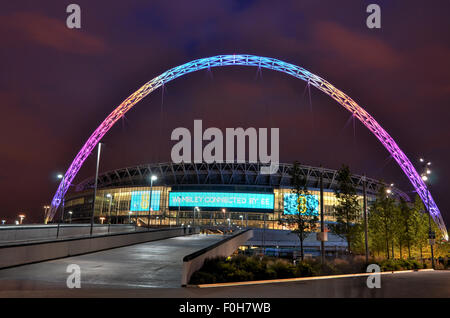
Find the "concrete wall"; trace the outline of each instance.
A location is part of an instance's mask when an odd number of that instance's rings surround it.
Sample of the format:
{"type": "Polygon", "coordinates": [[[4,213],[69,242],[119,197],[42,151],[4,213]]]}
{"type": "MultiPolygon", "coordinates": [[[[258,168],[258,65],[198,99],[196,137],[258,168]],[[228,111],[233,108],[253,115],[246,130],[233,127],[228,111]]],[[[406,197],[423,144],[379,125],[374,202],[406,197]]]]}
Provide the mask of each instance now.
{"type": "MultiPolygon", "coordinates": [[[[0,244],[4,244],[5,242],[22,241],[32,241],[46,239],[52,239],[56,238],[57,230],[57,225],[53,224],[49,225],[30,225],[8,226],[0,226],[0,244]]],[[[90,235],[90,224],[62,224],[61,223],[58,238],[82,236],[90,235]]],[[[130,232],[135,231],[135,227],[133,225],[121,224],[116,225],[112,223],[109,227],[109,233],[130,232]]],[[[108,234],[108,225],[94,225],[93,230],[93,235],[108,234]]],[[[142,229],[138,227],[138,231],[142,229]]]]}
{"type": "Polygon", "coordinates": [[[253,236],[253,230],[245,230],[238,233],[229,238],[219,242],[211,246],[199,251],[189,255],[184,258],[183,263],[182,278],[181,285],[185,287],[188,283],[193,273],[198,270],[203,266],[205,260],[208,259],[218,257],[225,257],[231,255],[238,247],[242,245],[253,236]]]}
{"type": "Polygon", "coordinates": [[[66,239],[51,241],[6,245],[0,246],[0,268],[8,267],[72,256],[108,249],[173,237],[198,233],[200,229],[186,228],[173,228],[171,229],[161,229],[146,231],[105,235],[89,237],[66,239]]]}

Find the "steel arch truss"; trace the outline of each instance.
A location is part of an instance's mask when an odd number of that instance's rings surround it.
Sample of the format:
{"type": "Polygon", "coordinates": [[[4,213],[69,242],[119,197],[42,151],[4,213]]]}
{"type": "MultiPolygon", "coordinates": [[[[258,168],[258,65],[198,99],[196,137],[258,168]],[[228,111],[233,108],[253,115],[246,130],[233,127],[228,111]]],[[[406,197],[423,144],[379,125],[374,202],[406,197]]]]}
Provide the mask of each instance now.
{"type": "Polygon", "coordinates": [[[351,113],[376,136],[397,162],[410,181],[422,200],[428,207],[429,212],[448,241],[448,236],[446,228],[439,210],[428,189],[410,161],[387,132],[381,127],[375,119],[347,95],[325,80],[301,67],[272,58],[249,55],[220,55],[212,57],[198,59],[173,68],[161,74],[145,84],[120,104],[101,124],[88,139],[71,164],[57,190],[52,201],[47,219],[52,219],[70,185],[84,162],[96,145],[112,126],[129,110],[143,98],[164,84],[184,75],[193,72],[214,67],[231,66],[251,66],[279,71],[300,79],[315,87],[331,97],[351,113]]]}

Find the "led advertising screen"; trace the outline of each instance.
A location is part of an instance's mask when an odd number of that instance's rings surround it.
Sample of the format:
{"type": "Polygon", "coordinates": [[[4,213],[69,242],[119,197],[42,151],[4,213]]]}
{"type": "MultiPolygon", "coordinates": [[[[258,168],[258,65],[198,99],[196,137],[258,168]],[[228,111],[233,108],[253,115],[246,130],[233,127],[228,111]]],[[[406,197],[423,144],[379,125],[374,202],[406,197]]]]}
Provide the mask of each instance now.
{"type": "Polygon", "coordinates": [[[318,207],[319,203],[318,196],[316,195],[301,195],[300,197],[296,194],[284,194],[284,215],[293,215],[299,213],[310,215],[318,215],[319,211],[318,207]]]}
{"type": "Polygon", "coordinates": [[[274,194],[250,193],[240,193],[218,192],[169,192],[169,207],[176,207],[180,206],[185,207],[198,207],[225,208],[236,208],[270,210],[274,209],[274,194]]]}
{"type": "MultiPolygon", "coordinates": [[[[131,195],[130,211],[149,211],[150,191],[133,191],[131,195]]],[[[159,211],[160,205],[160,199],[161,191],[159,190],[153,190],[151,199],[152,203],[151,202],[151,207],[153,211],[159,211]]]]}

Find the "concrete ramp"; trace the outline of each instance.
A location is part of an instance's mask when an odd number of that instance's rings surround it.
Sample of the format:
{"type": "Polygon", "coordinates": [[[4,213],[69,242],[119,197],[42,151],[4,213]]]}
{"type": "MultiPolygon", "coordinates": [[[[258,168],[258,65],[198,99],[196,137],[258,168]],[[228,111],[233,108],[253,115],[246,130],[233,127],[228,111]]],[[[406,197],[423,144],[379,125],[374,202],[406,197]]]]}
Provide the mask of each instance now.
{"type": "Polygon", "coordinates": [[[73,264],[79,265],[81,270],[81,288],[108,288],[179,287],[182,275],[183,257],[194,252],[202,249],[225,238],[219,235],[211,235],[197,234],[193,235],[178,237],[145,243],[77,256],[0,270],[0,290],[31,290],[54,289],[67,289],[66,282],[68,275],[66,271],[68,265],[73,264]]]}

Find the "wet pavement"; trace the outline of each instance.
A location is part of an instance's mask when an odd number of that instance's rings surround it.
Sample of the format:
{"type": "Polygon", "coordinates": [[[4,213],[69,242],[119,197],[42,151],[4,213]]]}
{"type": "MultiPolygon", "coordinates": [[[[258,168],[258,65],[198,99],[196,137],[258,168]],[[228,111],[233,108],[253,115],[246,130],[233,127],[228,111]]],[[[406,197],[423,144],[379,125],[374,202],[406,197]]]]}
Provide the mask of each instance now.
{"type": "Polygon", "coordinates": [[[181,281],[182,259],[187,255],[215,243],[224,237],[217,235],[204,235],[200,234],[173,238],[145,243],[72,257],[21,266],[0,270],[0,293],[8,291],[50,290],[67,289],[66,281],[70,273],[65,272],[70,264],[75,264],[79,266],[81,271],[81,288],[146,288],[150,287],[169,288],[180,287],[181,281]]]}

